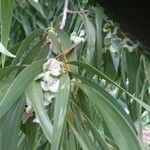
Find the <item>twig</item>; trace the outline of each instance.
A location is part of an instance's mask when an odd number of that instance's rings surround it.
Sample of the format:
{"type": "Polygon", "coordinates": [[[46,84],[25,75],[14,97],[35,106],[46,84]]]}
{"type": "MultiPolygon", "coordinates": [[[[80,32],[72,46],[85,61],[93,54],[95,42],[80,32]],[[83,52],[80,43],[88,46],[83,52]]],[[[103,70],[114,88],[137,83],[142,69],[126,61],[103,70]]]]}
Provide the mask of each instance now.
{"type": "Polygon", "coordinates": [[[76,46],[80,44],[80,42],[75,44],[74,44],[69,47],[65,49],[61,50],[63,52],[59,54],[55,57],[55,59],[59,59],[65,55],[66,55],[71,52],[72,49],[76,47],[76,46]]]}
{"type": "Polygon", "coordinates": [[[68,4],[69,0],[65,0],[64,8],[62,21],[61,22],[60,29],[64,29],[67,17],[68,8],[68,4]]]}

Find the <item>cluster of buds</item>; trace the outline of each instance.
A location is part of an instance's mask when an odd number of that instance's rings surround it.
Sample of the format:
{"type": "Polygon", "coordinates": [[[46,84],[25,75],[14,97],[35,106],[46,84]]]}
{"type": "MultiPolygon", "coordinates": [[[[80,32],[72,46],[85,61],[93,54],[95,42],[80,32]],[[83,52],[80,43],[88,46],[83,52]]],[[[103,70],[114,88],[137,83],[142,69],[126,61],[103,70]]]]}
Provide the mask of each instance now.
{"type": "Polygon", "coordinates": [[[53,58],[50,58],[43,66],[43,73],[40,74],[37,78],[37,79],[41,79],[40,83],[41,87],[42,88],[44,93],[43,92],[44,97],[43,98],[43,102],[44,106],[50,105],[49,104],[53,101],[51,100],[55,97],[58,90],[59,84],[59,79],[60,75],[64,72],[63,65],[63,63],[53,58]]]}
{"type": "MultiPolygon", "coordinates": [[[[51,104],[53,99],[56,97],[56,94],[58,90],[59,86],[60,79],[59,78],[64,71],[63,67],[63,63],[59,61],[54,58],[50,58],[43,66],[43,72],[36,77],[35,80],[40,80],[40,85],[43,91],[43,104],[45,107],[51,104]]],[[[27,101],[27,106],[25,111],[27,115],[28,114],[32,114],[34,110],[33,109],[31,102],[28,99],[27,101]]],[[[35,115],[35,119],[32,121],[39,123],[39,120],[37,115],[35,115]]],[[[30,118],[31,115],[29,115],[30,118]]]]}

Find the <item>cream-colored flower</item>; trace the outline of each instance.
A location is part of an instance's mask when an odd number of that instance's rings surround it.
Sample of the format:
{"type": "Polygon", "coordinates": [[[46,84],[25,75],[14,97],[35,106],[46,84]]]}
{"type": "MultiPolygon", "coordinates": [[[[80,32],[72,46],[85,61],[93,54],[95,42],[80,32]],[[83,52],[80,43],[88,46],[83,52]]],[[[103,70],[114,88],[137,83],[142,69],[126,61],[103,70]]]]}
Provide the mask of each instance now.
{"type": "Polygon", "coordinates": [[[43,71],[49,71],[49,72],[52,76],[56,76],[56,77],[62,74],[63,70],[62,66],[62,62],[59,61],[53,58],[52,58],[48,59],[48,60],[43,66],[43,71]]]}
{"type": "Polygon", "coordinates": [[[43,98],[43,105],[46,106],[47,106],[52,103],[52,99],[56,97],[56,94],[55,93],[45,92],[44,91],[43,98]]]}
{"type": "Polygon", "coordinates": [[[38,116],[35,112],[35,119],[34,117],[33,122],[41,124],[40,123],[40,121],[38,116]]]}
{"type": "Polygon", "coordinates": [[[41,86],[44,91],[48,91],[56,93],[58,91],[59,83],[59,79],[52,77],[47,74],[45,74],[43,78],[43,79],[40,84],[41,84],[41,86]]]}
{"type": "Polygon", "coordinates": [[[73,41],[73,43],[76,43],[74,44],[78,43],[86,41],[85,40],[85,38],[83,36],[85,35],[85,31],[83,30],[82,29],[79,35],[78,36],[76,32],[72,32],[70,36],[71,41],[73,41]]]}

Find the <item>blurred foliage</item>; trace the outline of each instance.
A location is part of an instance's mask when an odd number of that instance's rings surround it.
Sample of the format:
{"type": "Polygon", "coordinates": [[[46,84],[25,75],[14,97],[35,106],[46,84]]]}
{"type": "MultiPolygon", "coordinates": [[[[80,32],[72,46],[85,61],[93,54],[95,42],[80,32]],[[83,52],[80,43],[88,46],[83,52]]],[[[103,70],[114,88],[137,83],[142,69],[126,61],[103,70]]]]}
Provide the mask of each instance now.
{"type": "Polygon", "coordinates": [[[128,149],[137,150],[146,149],[147,145],[143,138],[143,126],[149,125],[149,114],[150,108],[149,104],[150,88],[150,65],[149,56],[139,42],[130,38],[120,29],[119,24],[112,21],[105,14],[103,8],[99,6],[95,7],[87,3],[91,1],[81,0],[64,1],[60,0],[53,1],[51,0],[15,0],[6,7],[8,1],[4,0],[0,0],[1,7],[0,11],[1,35],[0,51],[1,55],[0,64],[2,67],[0,69],[0,149],[5,150],[46,150],[50,149],[55,150],[59,149],[72,150],[81,149],[88,150],[130,150],[128,149]],[[59,84],[58,90],[54,91],[56,85],[52,87],[50,94],[47,98],[48,104],[45,101],[46,87],[41,84],[44,82],[49,83],[51,80],[59,84]],[[57,76],[57,70],[61,66],[64,72],[57,76]],[[56,61],[51,70],[50,65],[52,60],[56,61]],[[46,76],[47,71],[50,71],[51,76],[46,76]],[[6,22],[3,20],[9,16],[6,22]],[[49,66],[49,70],[45,69],[49,66]]]}

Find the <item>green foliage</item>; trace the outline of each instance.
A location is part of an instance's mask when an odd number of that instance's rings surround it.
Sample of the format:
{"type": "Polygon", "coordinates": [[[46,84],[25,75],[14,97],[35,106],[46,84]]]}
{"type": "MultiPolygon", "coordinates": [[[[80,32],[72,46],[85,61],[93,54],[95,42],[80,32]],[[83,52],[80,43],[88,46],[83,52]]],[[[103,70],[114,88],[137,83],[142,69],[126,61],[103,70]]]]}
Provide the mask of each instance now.
{"type": "Polygon", "coordinates": [[[63,1],[59,0],[55,1],[49,0],[17,0],[11,1],[5,0],[1,0],[0,11],[1,34],[0,55],[0,149],[7,150],[46,150],[50,149],[55,150],[61,149],[70,150],[76,150],[80,149],[89,150],[126,150],[130,149],[135,150],[141,150],[147,147],[146,142],[143,137],[142,128],[150,123],[149,114],[150,108],[149,104],[150,94],[150,66],[149,55],[145,55],[145,50],[137,41],[129,39],[120,29],[118,24],[108,18],[100,6],[94,7],[88,5],[87,1],[63,1]],[[61,26],[63,22],[64,26],[61,26]]]}

